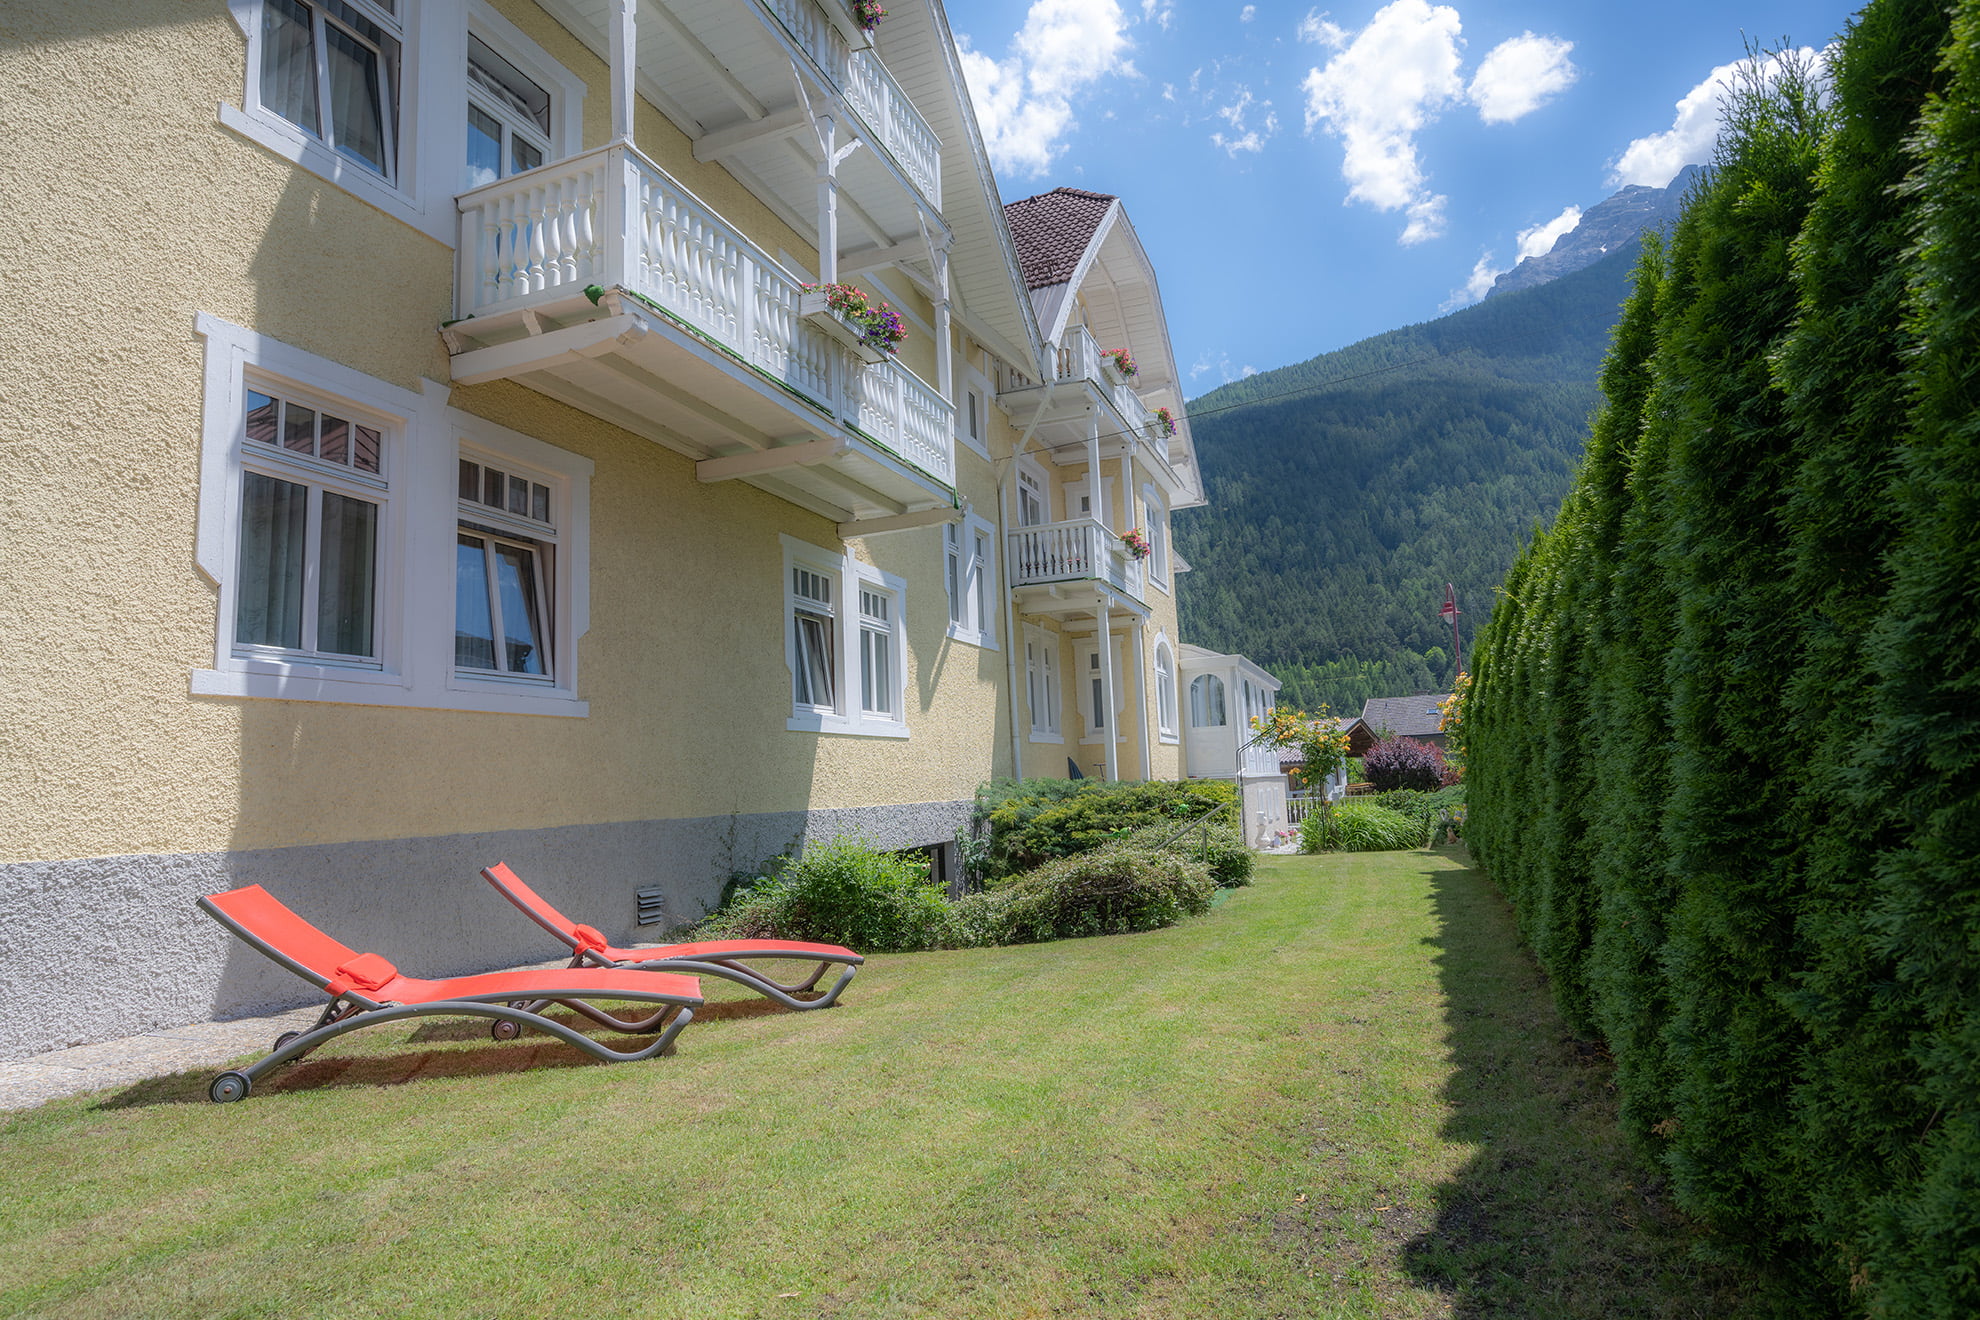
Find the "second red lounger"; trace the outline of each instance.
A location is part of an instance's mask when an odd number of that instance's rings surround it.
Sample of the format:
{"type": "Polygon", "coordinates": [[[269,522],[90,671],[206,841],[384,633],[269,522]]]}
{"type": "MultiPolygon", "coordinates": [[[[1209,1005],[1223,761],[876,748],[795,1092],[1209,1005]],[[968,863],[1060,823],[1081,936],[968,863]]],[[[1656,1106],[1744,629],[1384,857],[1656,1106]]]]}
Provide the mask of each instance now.
{"type": "Polygon", "coordinates": [[[716,976],[736,982],[796,1011],[830,1007],[853,978],[864,957],[842,946],[782,940],[714,940],[637,949],[613,948],[597,929],[572,922],[520,879],[504,862],[483,869],[482,876],[518,908],[572,951],[572,965],[681,972],[716,976]],[[809,977],[796,985],[783,985],[744,965],[741,960],[807,960],[817,962],[809,977]],[[813,989],[829,967],[838,965],[844,969],[821,998],[807,1000],[794,997],[813,989]]]}
{"type": "Polygon", "coordinates": [[[605,1061],[635,1061],[659,1055],[693,1018],[693,1009],[704,1002],[694,977],[593,967],[497,972],[436,980],[407,977],[382,956],[351,950],[302,918],[257,884],[198,899],[199,906],[243,941],[331,996],[322,1016],[310,1030],[278,1036],[271,1054],[245,1069],[220,1073],[208,1089],[211,1100],[224,1103],[246,1097],[256,1079],[280,1064],[299,1058],[336,1036],[365,1027],[423,1016],[478,1016],[494,1019],[490,1033],[498,1040],[515,1038],[525,1026],[540,1030],[605,1061]],[[654,1041],[636,1050],[615,1050],[535,1010],[550,1003],[558,1003],[603,1026],[636,1035],[658,1030],[669,1013],[677,1013],[654,1041]],[[627,1001],[656,1005],[655,1011],[636,1021],[617,1019],[590,1000],[627,1001]]]}

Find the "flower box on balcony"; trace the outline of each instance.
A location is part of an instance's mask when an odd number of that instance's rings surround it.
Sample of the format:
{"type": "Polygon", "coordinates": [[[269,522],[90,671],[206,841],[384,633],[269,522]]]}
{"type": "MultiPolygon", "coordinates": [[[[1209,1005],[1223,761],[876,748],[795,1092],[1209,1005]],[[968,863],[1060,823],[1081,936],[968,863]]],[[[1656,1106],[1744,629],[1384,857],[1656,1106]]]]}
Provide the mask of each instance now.
{"type": "Polygon", "coordinates": [[[833,309],[828,302],[829,294],[823,289],[806,290],[800,294],[799,311],[802,316],[849,349],[866,364],[876,364],[886,361],[890,353],[870,342],[864,326],[856,323],[846,314],[833,309]]]}

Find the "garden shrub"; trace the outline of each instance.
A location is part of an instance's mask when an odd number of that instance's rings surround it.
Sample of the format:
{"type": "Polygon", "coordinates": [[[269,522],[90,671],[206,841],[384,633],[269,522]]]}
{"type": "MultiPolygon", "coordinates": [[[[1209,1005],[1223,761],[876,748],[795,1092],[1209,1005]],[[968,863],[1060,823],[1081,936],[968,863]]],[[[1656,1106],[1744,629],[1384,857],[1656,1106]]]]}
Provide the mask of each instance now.
{"type": "Polygon", "coordinates": [[[1313,812],[1302,825],[1301,846],[1302,852],[1339,851],[1383,851],[1411,849],[1424,846],[1428,833],[1428,821],[1362,800],[1344,800],[1334,804],[1329,810],[1313,812]]]}
{"type": "Polygon", "coordinates": [[[1220,817],[1178,834],[1179,825],[1171,823],[1143,826],[1120,838],[1121,846],[1139,849],[1163,848],[1207,865],[1213,881],[1221,888],[1248,887],[1256,862],[1256,855],[1246,843],[1236,826],[1220,817]]]}
{"type": "Polygon", "coordinates": [[[1124,782],[1032,780],[995,782],[980,793],[978,811],[989,827],[981,877],[988,882],[1029,870],[1052,858],[1072,855],[1112,842],[1140,827],[1168,822],[1172,828],[1221,806],[1236,811],[1237,793],[1234,784],[1213,780],[1124,782]]]}
{"type": "Polygon", "coordinates": [[[1144,931],[1172,925],[1186,916],[1207,912],[1216,890],[1207,867],[1172,852],[1130,848],[1116,845],[1052,860],[980,898],[975,916],[985,927],[994,926],[1007,942],[1026,942],[1144,931]]]}
{"type": "Polygon", "coordinates": [[[1441,751],[1433,745],[1404,737],[1396,737],[1377,742],[1363,757],[1363,772],[1368,782],[1381,792],[1399,789],[1434,790],[1445,784],[1446,768],[1441,751]]]}
{"type": "Polygon", "coordinates": [[[927,862],[880,851],[861,841],[839,840],[808,848],[799,858],[774,864],[771,873],[745,888],[739,887],[733,901],[704,922],[700,932],[707,938],[776,938],[840,944],[864,952],[893,952],[931,947],[942,934],[947,918],[947,901],[940,887],[930,880],[927,862]]]}

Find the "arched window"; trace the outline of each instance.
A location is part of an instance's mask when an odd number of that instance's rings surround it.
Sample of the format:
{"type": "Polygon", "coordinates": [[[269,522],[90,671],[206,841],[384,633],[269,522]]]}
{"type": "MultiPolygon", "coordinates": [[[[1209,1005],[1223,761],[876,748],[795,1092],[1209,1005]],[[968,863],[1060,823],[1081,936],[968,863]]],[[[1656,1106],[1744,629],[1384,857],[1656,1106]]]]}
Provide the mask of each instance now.
{"type": "Polygon", "coordinates": [[[1189,688],[1192,727],[1221,727],[1227,725],[1225,686],[1220,678],[1212,674],[1198,675],[1189,688]]]}
{"type": "Polygon", "coordinates": [[[1159,734],[1173,737],[1176,732],[1176,695],[1174,683],[1174,668],[1167,640],[1158,640],[1155,647],[1154,663],[1156,686],[1156,697],[1159,734]]]}

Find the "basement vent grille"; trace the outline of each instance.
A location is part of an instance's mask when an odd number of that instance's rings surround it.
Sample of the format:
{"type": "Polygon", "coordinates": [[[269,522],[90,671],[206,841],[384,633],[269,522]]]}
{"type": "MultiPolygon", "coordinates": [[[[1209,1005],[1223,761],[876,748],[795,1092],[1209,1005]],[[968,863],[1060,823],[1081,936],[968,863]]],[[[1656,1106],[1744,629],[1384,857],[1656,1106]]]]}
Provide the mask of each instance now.
{"type": "Polygon", "coordinates": [[[658,887],[636,890],[637,914],[637,925],[646,926],[661,924],[665,918],[665,901],[664,890],[658,887]]]}

